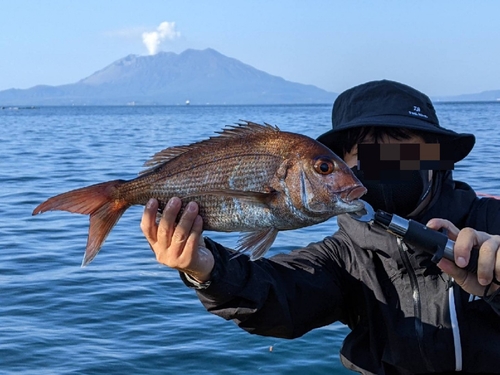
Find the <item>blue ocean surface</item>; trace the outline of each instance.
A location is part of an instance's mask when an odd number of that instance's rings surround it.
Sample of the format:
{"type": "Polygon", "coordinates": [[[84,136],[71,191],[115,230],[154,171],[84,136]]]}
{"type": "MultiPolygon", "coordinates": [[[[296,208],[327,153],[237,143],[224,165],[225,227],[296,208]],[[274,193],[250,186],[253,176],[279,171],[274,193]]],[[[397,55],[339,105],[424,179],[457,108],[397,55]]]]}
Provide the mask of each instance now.
{"type": "MultiPolygon", "coordinates": [[[[80,268],[87,237],[88,217],[64,212],[51,212],[32,217],[32,209],[52,195],[107,180],[134,178],[148,159],[156,152],[169,146],[182,145],[207,138],[226,125],[245,120],[277,125],[283,130],[301,133],[315,137],[330,128],[331,105],[304,106],[59,107],[15,108],[0,109],[0,362],[0,374],[348,374],[339,361],[339,350],[348,329],[337,323],[313,331],[298,339],[288,340],[250,335],[233,324],[206,312],[192,290],[186,288],[175,271],[158,264],[139,228],[143,207],[133,207],[126,212],[111,233],[96,259],[86,268],[80,268]]],[[[476,146],[469,156],[455,167],[455,178],[468,182],[478,192],[500,195],[500,103],[437,103],[436,107],[443,126],[462,132],[473,132],[477,138],[476,146]]],[[[298,230],[280,233],[268,256],[317,241],[336,231],[336,219],[321,224],[298,230]]],[[[236,245],[237,234],[205,233],[229,247],[236,245]]]]}

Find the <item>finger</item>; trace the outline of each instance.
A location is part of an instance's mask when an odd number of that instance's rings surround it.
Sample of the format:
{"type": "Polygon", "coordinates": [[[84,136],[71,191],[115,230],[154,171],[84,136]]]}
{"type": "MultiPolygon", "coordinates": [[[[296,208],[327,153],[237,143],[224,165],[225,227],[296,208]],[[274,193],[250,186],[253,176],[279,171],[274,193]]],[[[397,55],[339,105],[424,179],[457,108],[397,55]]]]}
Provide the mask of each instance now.
{"type": "Polygon", "coordinates": [[[170,246],[170,250],[173,256],[179,257],[183,250],[191,231],[195,221],[198,214],[198,205],[194,202],[189,202],[186,206],[182,215],[173,233],[170,246]]]}
{"type": "MultiPolygon", "coordinates": [[[[207,247],[204,239],[203,235],[200,235],[199,240],[198,246],[203,247],[207,247]]],[[[202,221],[202,225],[203,227],[203,223],[202,221]]]]}
{"type": "Polygon", "coordinates": [[[200,245],[200,238],[202,238],[203,222],[201,216],[197,215],[193,224],[192,228],[186,241],[184,250],[182,254],[182,257],[188,260],[192,259],[195,253],[200,245]]]}
{"type": "MultiPolygon", "coordinates": [[[[495,236],[492,236],[484,232],[475,230],[471,228],[464,228],[459,233],[455,242],[454,248],[455,258],[455,262],[461,267],[465,267],[468,263],[470,259],[470,254],[473,247],[478,247],[478,248],[488,241],[488,243],[485,248],[485,254],[490,251],[488,248],[493,249],[495,253],[500,243],[495,236]]],[[[494,263],[494,259],[489,259],[485,258],[485,261],[490,261],[494,263]]],[[[481,258],[481,251],[479,251],[479,255],[481,258]]]]}
{"type": "Polygon", "coordinates": [[[495,270],[497,261],[497,254],[499,246],[496,237],[492,237],[487,240],[483,242],[479,250],[478,267],[477,277],[481,285],[487,285],[491,283],[495,274],[495,270]]]}
{"type": "Polygon", "coordinates": [[[484,286],[488,285],[492,282],[495,270],[496,252],[497,248],[495,246],[494,250],[490,241],[486,241],[481,247],[479,252],[478,265],[478,270],[477,275],[479,283],[484,286]]]}
{"type": "Polygon", "coordinates": [[[455,240],[456,239],[459,232],[459,230],[454,224],[449,221],[444,219],[434,218],[433,218],[425,225],[428,227],[435,230],[446,229],[448,233],[448,237],[453,240],[455,240]]]}
{"type": "Polygon", "coordinates": [[[195,220],[192,230],[188,239],[184,250],[181,256],[181,262],[180,263],[184,269],[183,271],[188,273],[197,280],[201,282],[209,280],[214,266],[214,259],[213,255],[204,245],[200,245],[200,241],[199,238],[202,238],[203,222],[202,218],[198,215],[195,220]]]}
{"type": "Polygon", "coordinates": [[[155,199],[150,199],[147,203],[145,207],[143,215],[141,220],[140,227],[148,242],[151,244],[155,243],[157,239],[157,233],[156,214],[158,207],[158,201],[155,199]]]}
{"type": "Polygon", "coordinates": [[[477,232],[471,228],[463,228],[458,234],[455,242],[454,249],[454,253],[455,263],[460,267],[465,267],[469,263],[470,257],[470,253],[473,247],[478,244],[477,232]]]}
{"type": "Polygon", "coordinates": [[[182,205],[182,203],[180,199],[176,197],[172,197],[167,203],[158,226],[157,236],[158,246],[161,249],[165,249],[169,247],[171,243],[171,239],[176,227],[176,223],[175,222],[182,205]]]}

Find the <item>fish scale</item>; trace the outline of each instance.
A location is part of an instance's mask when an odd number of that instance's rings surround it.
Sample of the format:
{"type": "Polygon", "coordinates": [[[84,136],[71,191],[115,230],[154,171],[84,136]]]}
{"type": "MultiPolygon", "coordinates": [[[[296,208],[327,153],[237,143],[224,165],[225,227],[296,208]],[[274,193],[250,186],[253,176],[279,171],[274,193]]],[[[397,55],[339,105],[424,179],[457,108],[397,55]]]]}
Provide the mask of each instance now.
{"type": "Polygon", "coordinates": [[[201,196],[192,194],[201,191],[218,191],[223,189],[246,190],[265,193],[265,188],[277,168],[272,166],[277,164],[280,159],[270,155],[262,155],[260,159],[264,163],[244,163],[241,158],[233,158],[225,160],[224,168],[214,169],[206,169],[209,164],[189,170],[189,178],[181,178],[182,173],[178,175],[179,179],[168,179],[151,185],[152,195],[162,202],[167,202],[172,196],[190,196],[190,200],[199,202],[200,208],[200,213],[204,219],[204,228],[210,230],[230,231],[236,229],[240,231],[248,231],[259,227],[263,228],[269,226],[271,217],[268,210],[258,215],[256,213],[243,215],[242,212],[251,210],[254,205],[248,205],[236,198],[221,197],[216,195],[201,196]],[[231,220],[226,219],[233,216],[231,220]]]}

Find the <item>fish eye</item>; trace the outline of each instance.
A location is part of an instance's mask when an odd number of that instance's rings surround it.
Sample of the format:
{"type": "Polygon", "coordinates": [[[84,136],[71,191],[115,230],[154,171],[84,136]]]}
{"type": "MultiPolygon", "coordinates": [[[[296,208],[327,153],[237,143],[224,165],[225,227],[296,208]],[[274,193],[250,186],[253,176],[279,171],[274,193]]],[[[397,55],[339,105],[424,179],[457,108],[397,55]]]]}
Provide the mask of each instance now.
{"type": "Polygon", "coordinates": [[[320,157],[315,160],[314,167],[315,171],[320,174],[325,175],[333,173],[335,166],[334,162],[332,160],[320,157]]]}

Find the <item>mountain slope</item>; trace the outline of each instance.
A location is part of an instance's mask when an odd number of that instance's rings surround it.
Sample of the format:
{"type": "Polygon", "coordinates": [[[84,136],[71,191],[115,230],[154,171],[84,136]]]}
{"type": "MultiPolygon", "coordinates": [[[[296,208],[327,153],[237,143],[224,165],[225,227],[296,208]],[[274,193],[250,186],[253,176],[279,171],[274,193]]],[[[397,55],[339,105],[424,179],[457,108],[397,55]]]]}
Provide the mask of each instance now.
{"type": "Polygon", "coordinates": [[[465,101],[469,102],[478,101],[500,101],[500,90],[492,90],[488,91],[484,91],[480,93],[470,94],[464,94],[456,96],[436,97],[436,100],[441,101],[458,101],[456,102],[465,101]]]}
{"type": "Polygon", "coordinates": [[[223,55],[212,49],[207,49],[202,51],[189,49],[180,54],[165,52],[152,56],[142,56],[130,55],[115,62],[101,70],[73,84],[58,86],[37,86],[25,90],[13,89],[0,91],[0,105],[122,105],[132,102],[136,104],[184,104],[187,99],[193,104],[282,104],[305,103],[332,103],[337,95],[313,86],[290,82],[256,69],[235,59],[223,55]]]}

